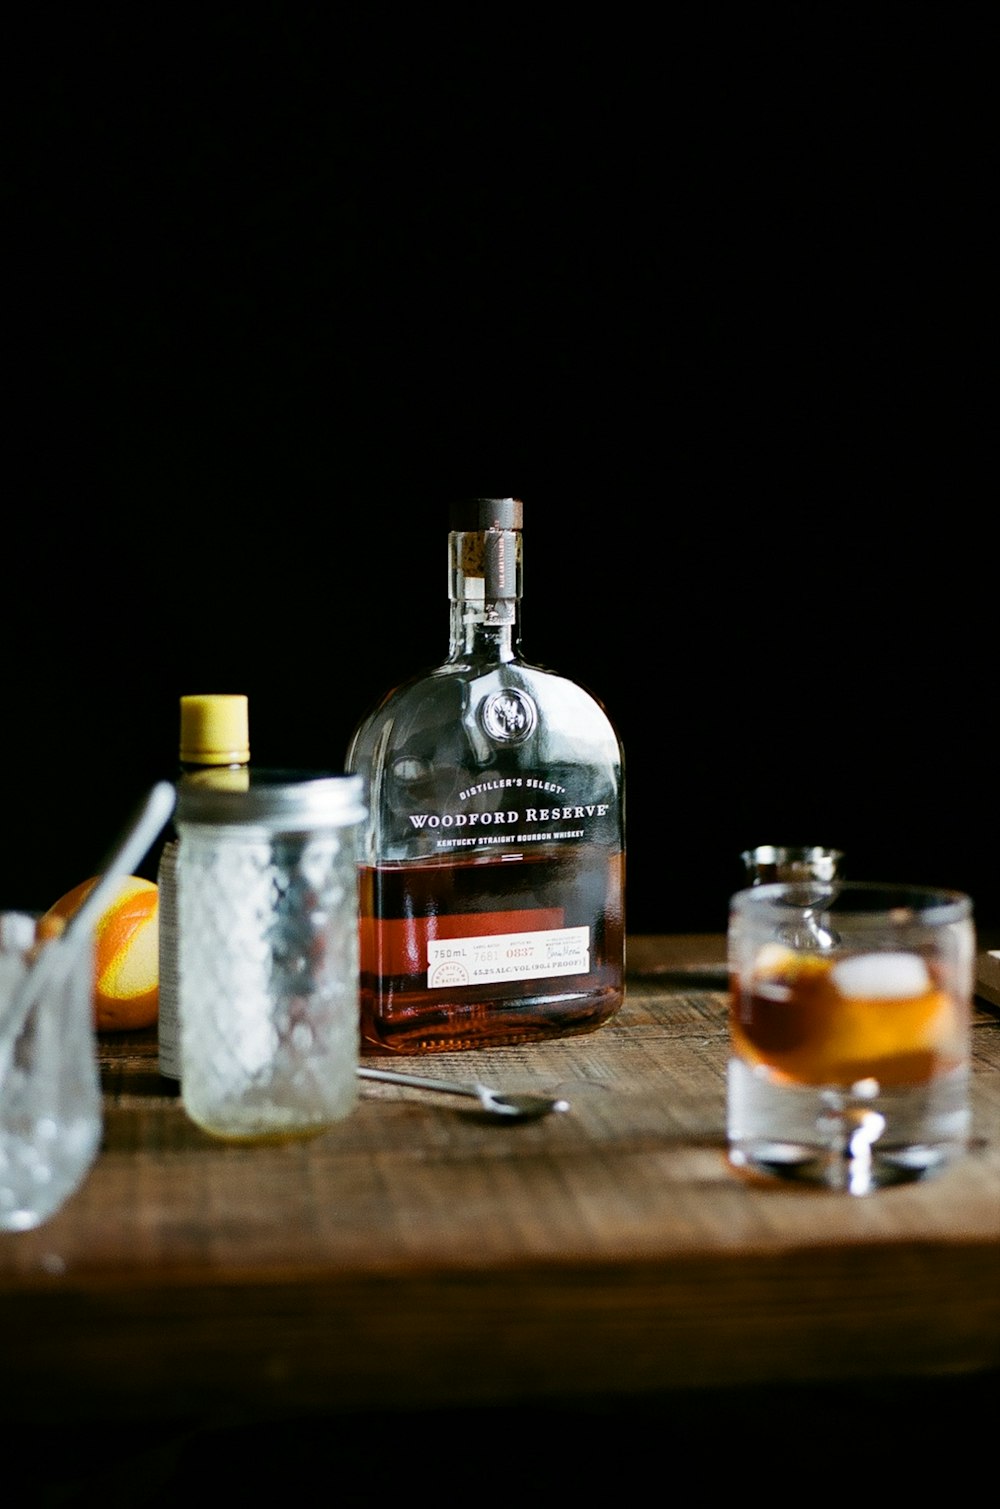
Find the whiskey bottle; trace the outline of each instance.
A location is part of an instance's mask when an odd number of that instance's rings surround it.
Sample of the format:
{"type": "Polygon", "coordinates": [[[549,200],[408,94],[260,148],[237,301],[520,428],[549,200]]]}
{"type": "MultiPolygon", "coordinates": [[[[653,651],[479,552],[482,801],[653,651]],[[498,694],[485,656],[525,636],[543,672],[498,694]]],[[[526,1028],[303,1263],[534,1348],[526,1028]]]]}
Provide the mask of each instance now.
{"type": "Polygon", "coordinates": [[[624,995],[624,760],[620,739],[602,704],[580,684],[522,658],[520,617],[523,571],[522,500],[474,498],[454,505],[449,538],[450,644],[445,661],[391,689],[357,727],[348,745],[345,768],[365,776],[368,813],[359,852],[361,1051],[415,1054],[523,1043],[594,1031],[620,1008],[624,995]]]}
{"type": "MultiPolygon", "coordinates": [[[[180,700],[179,784],[207,785],[215,789],[246,789],[249,781],[248,697],[240,694],[183,695],[180,700]]],[[[179,1015],[177,866],[179,838],[175,832],[163,846],[157,869],[159,934],[158,1071],[166,1079],[181,1082],[181,1044],[179,1015]]]]}

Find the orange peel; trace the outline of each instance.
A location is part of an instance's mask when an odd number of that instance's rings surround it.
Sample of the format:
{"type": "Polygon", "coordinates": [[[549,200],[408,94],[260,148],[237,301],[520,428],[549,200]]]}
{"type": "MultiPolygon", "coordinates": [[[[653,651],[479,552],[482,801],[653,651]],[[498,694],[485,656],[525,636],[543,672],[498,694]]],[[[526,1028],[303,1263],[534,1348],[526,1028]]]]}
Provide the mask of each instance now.
{"type": "MultiPolygon", "coordinates": [[[[122,878],[116,894],[94,923],[94,983],[93,996],[94,1026],[99,1031],[126,1031],[149,1027],[157,1023],[159,998],[158,953],[158,888],[153,882],[131,875],[122,878]]],[[[74,916],[99,878],[91,877],[64,894],[40,918],[37,931],[38,938],[50,936],[74,916]]]]}

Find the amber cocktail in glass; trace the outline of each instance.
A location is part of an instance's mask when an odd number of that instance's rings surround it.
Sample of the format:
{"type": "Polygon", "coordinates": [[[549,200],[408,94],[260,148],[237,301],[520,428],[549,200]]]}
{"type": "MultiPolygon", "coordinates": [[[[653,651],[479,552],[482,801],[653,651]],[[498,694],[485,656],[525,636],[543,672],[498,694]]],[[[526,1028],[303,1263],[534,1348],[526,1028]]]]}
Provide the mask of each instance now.
{"type": "Polygon", "coordinates": [[[941,1170],[967,1149],[969,1129],[969,1025],[975,945],[971,900],[960,893],[923,887],[799,882],[756,886],[732,897],[729,922],[730,1036],[727,1127],[730,1161],[738,1168],[769,1177],[795,1179],[859,1194],[941,1170]]]}

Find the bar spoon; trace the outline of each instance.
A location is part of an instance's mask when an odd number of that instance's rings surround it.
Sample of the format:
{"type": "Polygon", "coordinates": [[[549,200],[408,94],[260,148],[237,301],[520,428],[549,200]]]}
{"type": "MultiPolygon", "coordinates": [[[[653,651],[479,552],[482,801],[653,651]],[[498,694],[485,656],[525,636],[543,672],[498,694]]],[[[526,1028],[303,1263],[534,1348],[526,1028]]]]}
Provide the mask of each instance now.
{"type": "Polygon", "coordinates": [[[360,1078],[391,1083],[403,1086],[469,1097],[477,1100],[484,1111],[507,1119],[522,1120],[537,1119],[553,1112],[564,1112],[570,1109],[569,1102],[562,1098],[540,1093],[504,1093],[478,1082],[456,1082],[372,1068],[358,1067],[357,1073],[360,1078]]]}

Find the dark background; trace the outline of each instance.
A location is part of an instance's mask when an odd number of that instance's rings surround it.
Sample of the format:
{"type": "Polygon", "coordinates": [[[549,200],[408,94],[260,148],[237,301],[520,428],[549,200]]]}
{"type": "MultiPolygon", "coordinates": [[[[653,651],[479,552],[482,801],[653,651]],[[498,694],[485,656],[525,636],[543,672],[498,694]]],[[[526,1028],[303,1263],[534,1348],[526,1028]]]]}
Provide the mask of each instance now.
{"type": "Polygon", "coordinates": [[[165,20],[45,14],[11,44],[7,435],[3,520],[2,906],[44,907],[95,869],[146,787],[175,770],[179,695],[193,691],[246,691],[255,762],[339,766],[352,725],[379,692],[447,650],[446,508],[452,495],[517,493],[526,501],[523,652],[594,690],[618,724],[627,753],[628,923],[632,931],[722,930],[743,847],[762,842],[830,843],[845,849],[849,876],[951,885],[971,892],[982,927],[1000,928],[996,782],[996,514],[986,268],[992,130],[974,23],[899,9],[852,25],[778,6],[739,31],[729,12],[543,36],[529,14],[490,20],[477,34],[440,19],[363,38],[308,8],[250,31],[241,12],[165,20]]]}

